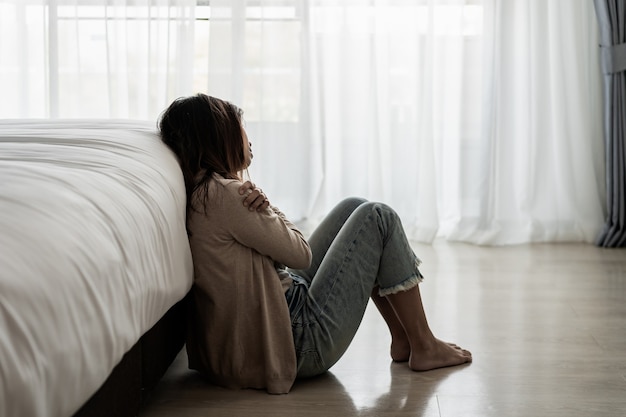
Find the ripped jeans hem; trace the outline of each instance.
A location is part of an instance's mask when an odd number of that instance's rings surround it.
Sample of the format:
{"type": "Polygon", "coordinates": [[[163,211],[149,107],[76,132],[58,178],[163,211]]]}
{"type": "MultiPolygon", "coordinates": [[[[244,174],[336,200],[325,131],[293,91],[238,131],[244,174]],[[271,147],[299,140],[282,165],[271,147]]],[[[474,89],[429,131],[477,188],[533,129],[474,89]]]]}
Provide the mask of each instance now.
{"type": "Polygon", "coordinates": [[[416,258],[415,263],[416,273],[412,276],[400,283],[396,285],[386,288],[379,288],[379,292],[378,292],[381,297],[398,293],[398,292],[407,291],[421,283],[424,279],[418,268],[422,262],[416,258]]]}
{"type": "Polygon", "coordinates": [[[417,276],[413,276],[399,284],[388,288],[379,288],[379,295],[382,297],[389,295],[395,294],[399,292],[406,291],[416,286],[423,281],[424,278],[421,276],[415,275],[417,276]]]}

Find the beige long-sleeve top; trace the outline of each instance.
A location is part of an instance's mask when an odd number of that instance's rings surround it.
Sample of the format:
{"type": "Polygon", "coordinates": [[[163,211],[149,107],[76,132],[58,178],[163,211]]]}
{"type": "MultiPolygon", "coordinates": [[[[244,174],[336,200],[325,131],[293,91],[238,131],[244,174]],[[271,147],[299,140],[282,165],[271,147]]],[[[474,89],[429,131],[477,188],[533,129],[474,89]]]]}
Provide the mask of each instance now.
{"type": "Polygon", "coordinates": [[[238,192],[241,182],[216,175],[209,183],[206,213],[196,199],[189,221],[190,242],[194,265],[194,279],[187,340],[187,349],[190,368],[198,370],[216,384],[232,388],[258,388],[277,394],[289,392],[296,376],[296,359],[289,313],[284,294],[291,282],[290,278],[280,280],[276,267],[277,263],[300,269],[308,267],[311,261],[310,247],[299,230],[276,208],[272,206],[261,212],[250,212],[243,204],[243,198],[238,192]]]}

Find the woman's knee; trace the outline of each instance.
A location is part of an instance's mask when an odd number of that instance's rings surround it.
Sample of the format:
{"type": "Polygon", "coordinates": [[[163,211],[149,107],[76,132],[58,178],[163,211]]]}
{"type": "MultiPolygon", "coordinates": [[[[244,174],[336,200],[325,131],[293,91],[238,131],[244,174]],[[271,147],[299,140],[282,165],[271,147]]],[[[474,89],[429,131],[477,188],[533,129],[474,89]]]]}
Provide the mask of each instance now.
{"type": "Polygon", "coordinates": [[[383,218],[387,218],[396,219],[400,217],[395,210],[390,206],[384,203],[368,201],[366,200],[357,208],[361,211],[368,213],[373,213],[383,218]]]}
{"type": "Polygon", "coordinates": [[[354,211],[364,204],[368,203],[367,199],[356,197],[349,197],[342,200],[330,211],[326,217],[326,219],[333,219],[340,222],[342,224],[352,215],[354,211]]]}
{"type": "Polygon", "coordinates": [[[351,209],[352,211],[363,204],[368,203],[368,200],[364,198],[358,197],[347,197],[342,200],[338,203],[336,207],[344,209],[351,209]]]}

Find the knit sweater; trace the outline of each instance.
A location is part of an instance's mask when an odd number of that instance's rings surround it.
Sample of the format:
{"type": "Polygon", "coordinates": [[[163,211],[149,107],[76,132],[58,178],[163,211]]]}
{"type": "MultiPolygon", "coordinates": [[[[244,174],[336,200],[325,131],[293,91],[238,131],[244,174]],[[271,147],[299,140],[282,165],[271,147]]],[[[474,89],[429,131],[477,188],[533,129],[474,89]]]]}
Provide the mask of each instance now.
{"type": "Polygon", "coordinates": [[[247,388],[266,389],[270,394],[288,393],[296,377],[296,358],[289,313],[284,293],[291,283],[291,279],[283,277],[282,283],[277,270],[278,264],[300,269],[308,267],[311,261],[311,251],[301,232],[273,205],[261,212],[252,212],[242,205],[244,197],[238,193],[241,182],[216,175],[209,183],[206,211],[202,208],[200,192],[195,194],[189,220],[190,242],[194,266],[194,280],[188,324],[187,349],[190,368],[198,370],[215,384],[231,388],[247,388]]]}

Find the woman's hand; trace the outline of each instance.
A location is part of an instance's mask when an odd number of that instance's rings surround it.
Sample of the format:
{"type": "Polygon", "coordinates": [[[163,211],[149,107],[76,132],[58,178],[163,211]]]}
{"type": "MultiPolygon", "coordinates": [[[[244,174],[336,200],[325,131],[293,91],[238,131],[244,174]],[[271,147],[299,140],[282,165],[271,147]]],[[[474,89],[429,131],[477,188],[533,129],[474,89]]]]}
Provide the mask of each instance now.
{"type": "Polygon", "coordinates": [[[239,194],[246,196],[243,201],[243,205],[249,208],[250,211],[261,211],[269,207],[270,205],[266,195],[263,193],[262,189],[258,188],[250,181],[246,181],[239,189],[239,194]]]}

